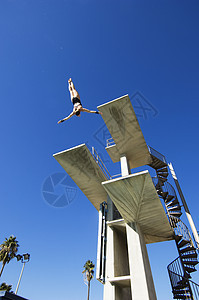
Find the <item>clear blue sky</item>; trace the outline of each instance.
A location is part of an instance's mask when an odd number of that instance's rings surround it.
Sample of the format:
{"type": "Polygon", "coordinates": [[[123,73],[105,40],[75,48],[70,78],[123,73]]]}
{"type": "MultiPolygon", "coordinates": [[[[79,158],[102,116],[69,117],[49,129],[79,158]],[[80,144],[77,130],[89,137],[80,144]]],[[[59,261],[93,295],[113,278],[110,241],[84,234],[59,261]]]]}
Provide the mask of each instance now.
{"type": "MultiPolygon", "coordinates": [[[[91,259],[96,264],[98,213],[79,189],[75,200],[69,205],[62,208],[56,208],[46,203],[42,195],[42,187],[45,180],[49,175],[63,171],[52,155],[57,152],[85,142],[96,147],[103,157],[112,174],[118,172],[119,166],[113,166],[95,134],[103,127],[103,119],[97,115],[84,114],[80,118],[74,117],[65,123],[57,125],[57,121],[71,112],[72,107],[69,98],[66,81],[71,76],[79,92],[84,106],[94,110],[98,105],[126,94],[131,95],[139,91],[158,112],[155,116],[149,112],[146,118],[141,114],[139,121],[147,143],[165,155],[173,164],[197,227],[199,229],[198,210],[198,155],[199,63],[199,2],[192,0],[150,0],[111,0],[60,0],[56,1],[28,0],[0,0],[0,86],[1,112],[0,125],[1,145],[0,149],[1,165],[0,171],[1,181],[1,197],[0,242],[14,233],[20,244],[19,253],[31,253],[31,260],[26,266],[19,291],[21,295],[31,300],[70,300],[86,300],[87,289],[83,282],[81,271],[86,260],[91,259]]],[[[167,242],[148,246],[158,299],[167,300],[173,298],[166,268],[169,263],[177,257],[177,252],[174,242],[167,242]]],[[[15,290],[22,264],[13,261],[5,267],[2,280],[12,285],[15,290]]],[[[102,285],[94,279],[91,289],[91,299],[102,300],[102,285]]]]}

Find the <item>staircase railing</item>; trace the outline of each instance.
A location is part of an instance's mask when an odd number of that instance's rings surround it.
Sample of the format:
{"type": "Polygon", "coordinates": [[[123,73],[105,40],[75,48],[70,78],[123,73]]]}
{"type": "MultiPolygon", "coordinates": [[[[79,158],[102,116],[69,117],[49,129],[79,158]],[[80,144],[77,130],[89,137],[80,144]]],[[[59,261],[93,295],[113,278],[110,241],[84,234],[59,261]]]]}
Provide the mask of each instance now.
{"type": "MultiPolygon", "coordinates": [[[[175,200],[177,197],[174,187],[168,182],[165,182],[163,186],[161,186],[162,191],[164,192],[168,192],[169,195],[174,196],[175,200]]],[[[158,188],[159,181],[158,177],[152,177],[152,180],[156,188],[158,188]]]]}
{"type": "Polygon", "coordinates": [[[169,216],[169,218],[170,224],[174,231],[176,236],[181,236],[183,240],[190,241],[192,245],[193,244],[191,236],[188,228],[181,220],[182,219],[173,216],[169,216]]]}
{"type": "MultiPolygon", "coordinates": [[[[182,299],[186,299],[199,300],[199,285],[189,279],[188,279],[183,276],[183,270],[180,259],[179,257],[176,259],[168,265],[167,269],[168,269],[169,276],[173,292],[174,294],[175,292],[178,296],[180,294],[179,289],[180,286],[184,286],[180,289],[184,290],[184,296],[187,297],[182,299]],[[187,296],[186,294],[187,292],[187,296]]],[[[183,298],[178,298],[176,295],[175,299],[181,299],[183,298]]]]}
{"type": "MultiPolygon", "coordinates": [[[[170,263],[167,267],[168,271],[175,273],[180,276],[183,277],[184,273],[184,268],[183,270],[182,264],[180,258],[181,257],[178,257],[170,263]]],[[[176,284],[177,286],[177,281],[176,284]]]]}
{"type": "Polygon", "coordinates": [[[153,162],[150,166],[152,166],[156,171],[158,177],[152,178],[158,194],[160,198],[164,200],[165,207],[167,211],[167,216],[169,220],[170,224],[173,229],[176,243],[178,250],[180,256],[167,266],[168,270],[169,276],[171,283],[174,300],[176,299],[199,300],[199,285],[190,280],[191,276],[190,273],[196,271],[195,267],[198,263],[197,256],[197,252],[198,248],[195,244],[187,227],[181,220],[179,217],[182,214],[181,209],[175,190],[171,184],[167,180],[168,173],[165,167],[160,168],[157,160],[161,161],[166,163],[166,158],[161,154],[152,148],[148,147],[149,151],[151,154],[153,162]]]}
{"type": "Polygon", "coordinates": [[[192,238],[193,241],[194,245],[194,246],[196,249],[198,256],[199,254],[199,245],[195,239],[194,235],[193,234],[192,232],[192,236],[191,234],[192,238]]]}
{"type": "MultiPolygon", "coordinates": [[[[190,286],[191,294],[192,292],[191,298],[187,290],[187,296],[185,295],[186,298],[183,298],[189,300],[187,299],[199,300],[199,285],[194,282],[190,280],[188,280],[182,276],[180,276],[180,275],[168,270],[170,281],[173,288],[175,291],[175,287],[179,284],[177,283],[182,281],[186,283],[187,281],[187,285],[190,286]]],[[[182,298],[174,298],[177,299],[182,299],[182,298]]]]}
{"type": "Polygon", "coordinates": [[[166,182],[165,182],[163,187],[162,185],[162,187],[163,192],[168,192],[168,194],[174,196],[176,199],[177,197],[174,187],[168,182],[166,182]]]}

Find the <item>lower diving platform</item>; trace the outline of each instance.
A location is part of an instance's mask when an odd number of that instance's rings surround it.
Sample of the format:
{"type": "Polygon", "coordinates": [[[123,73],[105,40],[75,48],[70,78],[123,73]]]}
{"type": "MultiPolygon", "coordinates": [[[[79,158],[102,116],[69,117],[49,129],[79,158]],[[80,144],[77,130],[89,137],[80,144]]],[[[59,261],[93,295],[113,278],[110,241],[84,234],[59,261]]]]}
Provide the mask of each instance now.
{"type": "Polygon", "coordinates": [[[85,143],[77,146],[55,154],[53,156],[82,191],[85,195],[98,211],[99,211],[101,203],[107,200],[107,194],[100,182],[107,180],[107,178],[102,170],[87,147],[85,143]]]}
{"type": "Polygon", "coordinates": [[[151,177],[148,171],[144,171],[138,173],[132,174],[124,177],[120,177],[116,179],[109,180],[102,183],[104,188],[115,205],[126,223],[138,223],[143,234],[145,239],[145,243],[151,243],[165,241],[173,239],[173,230],[172,230],[167,217],[154,185],[151,177]]]}

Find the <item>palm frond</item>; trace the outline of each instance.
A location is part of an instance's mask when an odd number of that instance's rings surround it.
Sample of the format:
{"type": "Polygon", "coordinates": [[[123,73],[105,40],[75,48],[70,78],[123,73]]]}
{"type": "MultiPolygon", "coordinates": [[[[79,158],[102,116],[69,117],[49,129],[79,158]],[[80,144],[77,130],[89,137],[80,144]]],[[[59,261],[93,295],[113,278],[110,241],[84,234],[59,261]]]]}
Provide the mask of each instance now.
{"type": "Polygon", "coordinates": [[[82,273],[86,273],[87,281],[89,282],[93,279],[94,269],[95,266],[92,261],[88,260],[84,265],[84,269],[82,273]]]}

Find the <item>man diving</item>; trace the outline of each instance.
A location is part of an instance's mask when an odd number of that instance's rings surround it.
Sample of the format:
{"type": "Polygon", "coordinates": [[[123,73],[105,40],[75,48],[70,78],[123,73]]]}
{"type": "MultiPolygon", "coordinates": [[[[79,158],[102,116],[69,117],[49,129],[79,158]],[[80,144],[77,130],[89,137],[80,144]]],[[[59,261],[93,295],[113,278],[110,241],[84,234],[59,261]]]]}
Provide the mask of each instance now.
{"type": "Polygon", "coordinates": [[[69,119],[73,116],[75,115],[79,117],[81,112],[85,112],[98,114],[102,114],[101,112],[97,111],[93,111],[82,107],[82,105],[79,94],[75,88],[71,78],[68,81],[68,86],[70,94],[72,105],[73,103],[73,110],[71,114],[63,119],[62,118],[59,122],[58,120],[58,124],[63,122],[69,119]]]}

